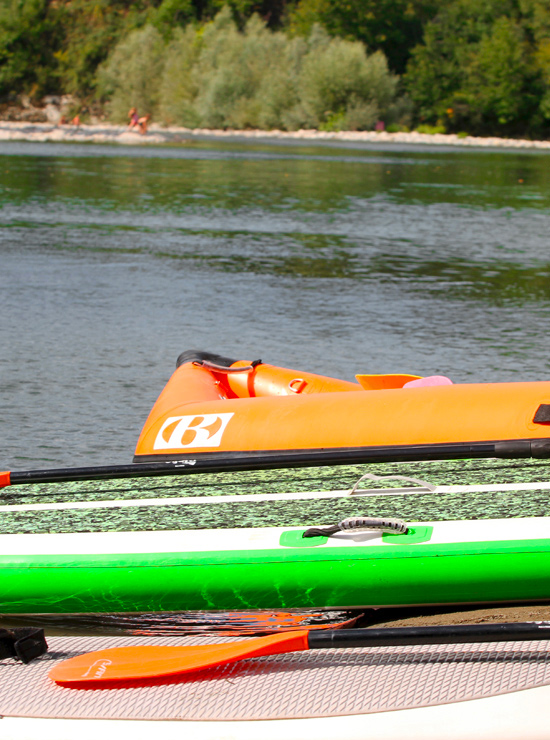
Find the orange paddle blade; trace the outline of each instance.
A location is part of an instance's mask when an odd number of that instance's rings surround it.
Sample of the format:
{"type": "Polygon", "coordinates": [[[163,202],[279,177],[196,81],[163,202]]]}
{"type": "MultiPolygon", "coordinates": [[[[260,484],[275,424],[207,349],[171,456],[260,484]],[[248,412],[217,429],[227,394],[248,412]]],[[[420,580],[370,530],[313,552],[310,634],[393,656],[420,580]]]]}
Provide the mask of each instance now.
{"type": "Polygon", "coordinates": [[[92,652],[61,662],[50,671],[49,675],[52,680],[63,685],[91,686],[110,682],[138,680],[172,676],[222,665],[244,659],[308,649],[308,629],[235,642],[187,646],[143,646],[121,647],[92,652]]]}

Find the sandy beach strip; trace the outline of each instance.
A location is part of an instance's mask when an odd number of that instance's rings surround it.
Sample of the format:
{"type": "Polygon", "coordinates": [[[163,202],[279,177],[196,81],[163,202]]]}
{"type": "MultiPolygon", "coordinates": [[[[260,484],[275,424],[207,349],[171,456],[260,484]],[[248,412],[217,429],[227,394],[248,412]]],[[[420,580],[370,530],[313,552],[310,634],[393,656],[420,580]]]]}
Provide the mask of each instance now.
{"type": "Polygon", "coordinates": [[[312,130],[287,131],[190,129],[178,127],[163,127],[153,124],[145,135],[130,131],[127,127],[104,123],[73,125],[57,125],[50,123],[33,123],[0,121],[0,141],[64,142],[85,143],[110,143],[127,145],[148,144],[175,144],[204,139],[214,139],[230,141],[241,140],[271,140],[292,143],[305,142],[342,143],[378,145],[398,144],[430,146],[467,147],[550,150],[550,140],[533,141],[522,139],[509,139],[494,137],[460,137],[455,134],[427,134],[415,132],[403,132],[395,133],[367,131],[355,132],[351,131],[327,132],[312,130]]]}

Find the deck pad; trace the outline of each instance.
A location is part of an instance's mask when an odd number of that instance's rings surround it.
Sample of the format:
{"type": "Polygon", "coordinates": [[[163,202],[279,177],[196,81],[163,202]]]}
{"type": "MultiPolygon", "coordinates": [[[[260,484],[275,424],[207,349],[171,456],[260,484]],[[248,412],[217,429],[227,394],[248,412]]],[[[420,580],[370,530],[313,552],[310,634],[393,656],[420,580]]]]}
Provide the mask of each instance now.
{"type": "Polygon", "coordinates": [[[80,691],[56,686],[46,675],[57,662],[85,652],[119,646],[149,644],[170,645],[212,642],[212,638],[51,637],[49,641],[50,652],[28,665],[8,660],[1,662],[0,715],[18,717],[156,720],[260,720],[339,716],[431,706],[497,695],[550,684],[550,641],[459,645],[317,650],[246,661],[194,674],[176,682],[92,691],[80,691]]]}
{"type": "MultiPolygon", "coordinates": [[[[58,503],[142,499],[201,498],[197,504],[88,509],[21,511],[0,510],[0,534],[122,531],[313,526],[359,515],[397,517],[407,520],[438,520],[533,517],[550,516],[550,495],[547,489],[514,490],[510,485],[550,481],[550,462],[534,460],[498,460],[488,459],[334,466],[260,471],[182,475],[176,476],[79,482],[20,485],[2,492],[1,501],[6,506],[58,503]],[[360,497],[251,501],[250,495],[349,490],[366,471],[381,476],[401,475],[423,479],[436,486],[502,485],[504,489],[496,491],[448,492],[360,497]],[[215,506],[204,502],[207,497],[216,497],[215,506]],[[234,497],[226,503],[218,498],[234,497]],[[233,499],[244,496],[242,504],[233,499]]],[[[369,488],[403,488],[403,482],[390,480],[364,484],[369,488]]]]}

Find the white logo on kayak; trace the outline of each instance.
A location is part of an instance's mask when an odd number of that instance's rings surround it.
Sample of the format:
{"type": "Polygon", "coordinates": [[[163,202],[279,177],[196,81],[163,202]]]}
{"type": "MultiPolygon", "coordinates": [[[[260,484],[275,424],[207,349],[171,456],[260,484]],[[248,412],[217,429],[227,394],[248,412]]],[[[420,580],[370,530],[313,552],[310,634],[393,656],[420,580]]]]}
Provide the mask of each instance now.
{"type": "Polygon", "coordinates": [[[93,678],[100,678],[105,672],[108,666],[112,664],[112,661],[109,659],[99,659],[92,663],[89,667],[87,671],[83,674],[82,678],[89,676],[93,671],[93,678]]]}
{"type": "Polygon", "coordinates": [[[154,450],[180,449],[210,447],[216,447],[220,445],[223,433],[233,413],[221,413],[219,414],[211,414],[169,417],[163,424],[156,438],[154,445],[154,450]]]}

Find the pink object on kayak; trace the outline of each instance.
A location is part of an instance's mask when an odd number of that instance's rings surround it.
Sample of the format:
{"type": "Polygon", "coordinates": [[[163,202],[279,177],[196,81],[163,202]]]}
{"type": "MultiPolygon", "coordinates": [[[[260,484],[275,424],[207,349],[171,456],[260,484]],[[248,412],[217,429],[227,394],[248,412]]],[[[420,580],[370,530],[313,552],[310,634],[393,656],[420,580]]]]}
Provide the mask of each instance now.
{"type": "Polygon", "coordinates": [[[424,387],[428,387],[444,385],[453,385],[452,381],[448,378],[444,376],[434,375],[436,376],[430,376],[410,381],[404,384],[403,388],[424,387]]]}

